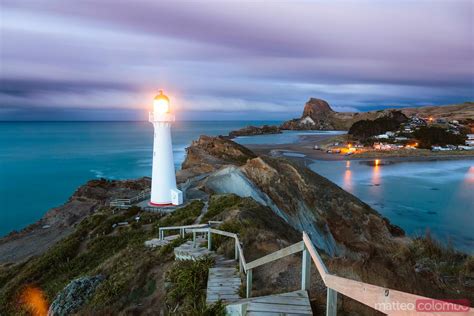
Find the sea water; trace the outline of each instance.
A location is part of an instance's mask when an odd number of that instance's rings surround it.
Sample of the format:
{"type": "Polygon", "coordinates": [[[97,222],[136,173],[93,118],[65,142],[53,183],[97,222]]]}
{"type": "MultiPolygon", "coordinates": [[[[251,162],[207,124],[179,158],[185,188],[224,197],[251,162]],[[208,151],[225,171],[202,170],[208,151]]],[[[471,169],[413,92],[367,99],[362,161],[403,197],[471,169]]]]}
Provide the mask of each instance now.
{"type": "Polygon", "coordinates": [[[411,236],[422,236],[429,232],[440,241],[446,244],[450,243],[457,248],[470,253],[474,253],[474,159],[460,160],[413,162],[401,162],[393,164],[377,166],[358,161],[316,161],[308,165],[312,170],[329,179],[371,206],[395,224],[401,227],[411,236]]]}
{"type": "MultiPolygon", "coordinates": [[[[79,186],[94,178],[126,179],[151,176],[153,133],[153,125],[147,122],[0,122],[0,237],[14,230],[19,230],[41,218],[48,209],[61,205],[70,197],[79,186]]],[[[174,157],[177,170],[185,158],[185,148],[201,135],[225,135],[232,131],[248,125],[279,124],[281,122],[263,121],[223,121],[219,122],[176,122],[172,128],[174,157]]]]}

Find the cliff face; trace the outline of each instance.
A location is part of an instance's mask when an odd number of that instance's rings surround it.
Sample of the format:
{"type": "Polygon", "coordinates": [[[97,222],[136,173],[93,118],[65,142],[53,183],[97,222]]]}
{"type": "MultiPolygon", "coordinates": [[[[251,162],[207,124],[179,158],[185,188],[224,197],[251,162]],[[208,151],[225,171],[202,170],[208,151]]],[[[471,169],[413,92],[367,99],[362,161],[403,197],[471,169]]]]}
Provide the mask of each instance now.
{"type": "Polygon", "coordinates": [[[335,112],[325,100],[311,98],[305,105],[302,115],[299,119],[293,119],[285,122],[281,125],[281,129],[288,130],[348,130],[355,123],[362,120],[373,120],[384,117],[391,116],[393,112],[399,111],[408,117],[414,115],[418,115],[422,117],[427,117],[431,116],[442,119],[451,120],[457,120],[464,124],[474,121],[474,102],[468,102],[456,105],[436,106],[431,106],[415,108],[408,108],[390,109],[367,112],[335,112]]]}
{"type": "Polygon", "coordinates": [[[219,157],[229,152],[229,147],[235,147],[235,151],[238,155],[238,164],[233,163],[234,159],[227,159],[225,164],[219,159],[217,164],[212,167],[217,171],[200,183],[206,191],[220,193],[233,193],[243,197],[250,197],[273,210],[276,214],[296,230],[308,232],[314,243],[331,256],[344,255],[359,257],[370,252],[372,248],[384,248],[392,244],[394,235],[403,235],[403,231],[389,224],[387,220],[366,204],[329,181],[308,169],[288,160],[268,157],[257,157],[247,152],[245,163],[240,150],[241,146],[229,141],[225,141],[219,138],[202,137],[187,150],[195,154],[183,163],[183,173],[188,167],[193,168],[201,158],[204,164],[210,164],[209,156],[215,155],[219,157]],[[194,146],[199,146],[200,150],[195,150],[194,146]],[[212,152],[205,149],[212,149],[212,152]]]}

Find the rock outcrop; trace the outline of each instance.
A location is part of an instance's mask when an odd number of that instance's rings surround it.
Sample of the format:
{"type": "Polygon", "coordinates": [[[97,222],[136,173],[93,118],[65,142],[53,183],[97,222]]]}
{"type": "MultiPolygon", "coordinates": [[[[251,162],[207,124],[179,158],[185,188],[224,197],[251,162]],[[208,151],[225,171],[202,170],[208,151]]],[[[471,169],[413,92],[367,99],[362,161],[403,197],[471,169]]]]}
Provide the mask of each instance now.
{"type": "Polygon", "coordinates": [[[182,169],[177,175],[178,181],[184,181],[189,178],[195,176],[212,172],[225,165],[241,165],[245,164],[247,160],[256,157],[254,153],[245,147],[235,143],[223,137],[217,137],[201,136],[198,140],[192,142],[191,146],[186,149],[186,158],[182,165],[182,169]]]}
{"type": "Polygon", "coordinates": [[[228,136],[231,139],[241,136],[251,136],[267,134],[277,134],[282,133],[281,129],[277,126],[271,125],[263,125],[262,127],[250,126],[248,126],[238,130],[230,132],[228,136]]]}
{"type": "Polygon", "coordinates": [[[98,285],[104,280],[104,276],[100,275],[90,277],[83,277],[76,279],[71,282],[56,296],[49,309],[48,316],[56,316],[71,315],[78,311],[81,307],[93,294],[98,285]]]}

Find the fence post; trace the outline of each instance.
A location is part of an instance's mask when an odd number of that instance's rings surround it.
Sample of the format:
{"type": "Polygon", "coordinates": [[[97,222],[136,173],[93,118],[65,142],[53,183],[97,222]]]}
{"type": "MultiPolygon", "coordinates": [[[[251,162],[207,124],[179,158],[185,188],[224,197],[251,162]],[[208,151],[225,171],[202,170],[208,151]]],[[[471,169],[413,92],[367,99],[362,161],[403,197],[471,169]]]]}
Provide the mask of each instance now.
{"type": "Polygon", "coordinates": [[[208,250],[211,250],[212,246],[212,240],[210,228],[208,230],[208,250]]]}
{"type": "Polygon", "coordinates": [[[251,297],[252,287],[252,269],[250,269],[245,272],[247,272],[246,279],[246,297],[249,298],[251,297]]]}
{"type": "Polygon", "coordinates": [[[337,291],[333,290],[334,289],[327,288],[327,303],[326,316],[336,316],[337,312],[337,291]]]}
{"type": "Polygon", "coordinates": [[[238,239],[235,239],[235,244],[234,242],[235,251],[234,249],[235,253],[235,260],[238,260],[239,256],[238,247],[238,239]]]}
{"type": "Polygon", "coordinates": [[[181,237],[184,238],[185,236],[185,229],[183,228],[180,229],[181,235],[181,237]]]}
{"type": "Polygon", "coordinates": [[[164,238],[164,232],[160,227],[159,231],[160,239],[163,240],[164,238]]]}
{"type": "Polygon", "coordinates": [[[304,247],[302,253],[302,263],[301,284],[301,289],[304,290],[309,290],[310,286],[311,268],[311,258],[307,249],[305,245],[302,247],[304,247]]]}
{"type": "Polygon", "coordinates": [[[193,230],[193,246],[195,249],[196,245],[196,231],[193,230]]]}

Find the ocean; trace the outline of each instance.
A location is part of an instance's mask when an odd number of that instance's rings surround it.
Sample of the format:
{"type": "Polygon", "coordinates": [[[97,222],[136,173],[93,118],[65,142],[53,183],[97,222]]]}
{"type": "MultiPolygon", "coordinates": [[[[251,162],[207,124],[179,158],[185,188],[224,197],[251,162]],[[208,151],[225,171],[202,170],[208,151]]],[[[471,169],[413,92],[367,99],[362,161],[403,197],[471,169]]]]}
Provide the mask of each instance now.
{"type": "MultiPolygon", "coordinates": [[[[126,179],[151,175],[151,160],[153,128],[149,122],[1,122],[0,127],[0,236],[22,228],[38,220],[49,209],[63,204],[79,186],[93,178],[126,179]]],[[[450,242],[457,248],[472,253],[474,249],[474,160],[423,162],[409,162],[373,167],[354,161],[316,161],[308,166],[355,195],[413,236],[422,235],[428,230],[441,241],[450,242]]],[[[242,121],[194,122],[176,122],[172,130],[175,165],[178,170],[185,156],[185,148],[200,135],[223,135],[233,130],[249,125],[279,124],[271,121],[242,121]]],[[[278,143],[289,143],[297,141],[298,137],[309,132],[286,132],[282,134],[237,138],[241,144],[278,143]]],[[[335,132],[315,132],[320,133],[339,133],[335,132]]]]}
{"type": "MultiPolygon", "coordinates": [[[[151,176],[153,128],[149,122],[0,122],[0,237],[14,230],[19,230],[36,221],[49,209],[64,204],[79,186],[94,178],[125,179],[151,176]]],[[[282,122],[266,121],[245,121],[197,122],[175,122],[172,129],[175,165],[178,170],[185,156],[185,148],[201,135],[224,135],[233,130],[249,125],[278,124],[282,122]]]]}

